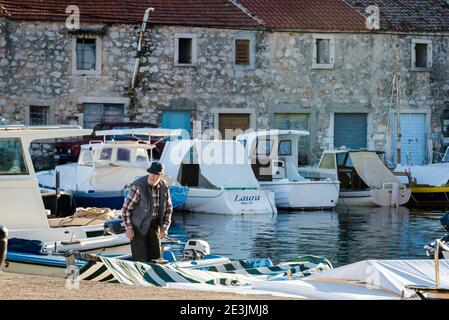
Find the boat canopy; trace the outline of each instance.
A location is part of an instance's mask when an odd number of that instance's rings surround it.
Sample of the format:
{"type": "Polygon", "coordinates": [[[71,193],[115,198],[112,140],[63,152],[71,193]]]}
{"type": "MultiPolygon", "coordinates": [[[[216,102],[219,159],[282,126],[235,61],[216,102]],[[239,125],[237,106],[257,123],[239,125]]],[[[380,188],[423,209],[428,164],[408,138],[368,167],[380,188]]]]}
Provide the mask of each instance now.
{"type": "Polygon", "coordinates": [[[362,180],[371,188],[382,188],[384,183],[396,183],[401,184],[397,177],[384,165],[378,156],[375,152],[350,152],[350,156],[355,169],[362,180]]]}
{"type": "Polygon", "coordinates": [[[165,165],[165,174],[175,179],[179,180],[180,172],[182,169],[183,164],[198,164],[201,175],[212,185],[219,188],[258,188],[259,184],[254,175],[248,158],[245,150],[242,144],[236,141],[228,140],[176,140],[167,142],[160,160],[165,165]]]}
{"type": "MultiPolygon", "coordinates": [[[[435,265],[434,261],[430,259],[426,260],[367,260],[354,263],[331,270],[324,271],[320,273],[307,278],[307,281],[314,280],[329,282],[349,281],[354,282],[364,283],[375,288],[379,288],[391,292],[400,296],[405,289],[405,285],[410,285],[430,287],[435,287],[435,265]]],[[[439,264],[440,276],[440,288],[449,288],[449,260],[440,260],[439,264]]],[[[409,292],[405,296],[410,296],[414,292],[409,292]]]]}
{"type": "MultiPolygon", "coordinates": [[[[405,166],[399,165],[395,168],[394,172],[410,172],[413,179],[416,179],[417,184],[423,185],[436,186],[447,186],[449,179],[449,166],[439,165],[435,165],[413,166],[405,166]]],[[[402,179],[409,181],[406,177],[400,177],[402,179]]]]}

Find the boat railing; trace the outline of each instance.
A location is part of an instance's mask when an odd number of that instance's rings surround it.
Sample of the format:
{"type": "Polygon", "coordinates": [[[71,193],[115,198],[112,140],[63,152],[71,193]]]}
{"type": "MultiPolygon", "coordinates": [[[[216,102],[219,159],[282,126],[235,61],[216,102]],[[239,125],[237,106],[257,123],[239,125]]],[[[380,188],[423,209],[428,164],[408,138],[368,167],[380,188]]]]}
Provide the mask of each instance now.
{"type": "Polygon", "coordinates": [[[17,125],[8,125],[4,126],[0,126],[0,130],[8,131],[9,130],[46,130],[65,129],[82,129],[82,127],[78,125],[68,125],[48,126],[37,126],[17,125]]]}
{"type": "Polygon", "coordinates": [[[89,140],[89,145],[96,144],[103,144],[103,141],[101,140],[91,140],[90,142],[89,140]]]}

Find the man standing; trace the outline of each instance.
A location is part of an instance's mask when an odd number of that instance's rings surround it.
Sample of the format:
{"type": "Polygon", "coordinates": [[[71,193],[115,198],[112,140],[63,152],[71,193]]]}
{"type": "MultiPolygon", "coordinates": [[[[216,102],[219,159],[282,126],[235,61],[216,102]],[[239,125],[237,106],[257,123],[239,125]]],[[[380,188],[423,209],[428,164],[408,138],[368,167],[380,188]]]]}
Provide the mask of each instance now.
{"type": "Polygon", "coordinates": [[[154,161],[151,166],[147,171],[149,175],[140,178],[133,182],[131,189],[124,203],[122,210],[122,216],[126,229],[126,233],[131,242],[131,250],[134,261],[149,262],[162,257],[161,246],[160,239],[166,238],[171,222],[171,217],[173,210],[170,194],[167,182],[162,179],[164,169],[162,164],[154,161]]]}

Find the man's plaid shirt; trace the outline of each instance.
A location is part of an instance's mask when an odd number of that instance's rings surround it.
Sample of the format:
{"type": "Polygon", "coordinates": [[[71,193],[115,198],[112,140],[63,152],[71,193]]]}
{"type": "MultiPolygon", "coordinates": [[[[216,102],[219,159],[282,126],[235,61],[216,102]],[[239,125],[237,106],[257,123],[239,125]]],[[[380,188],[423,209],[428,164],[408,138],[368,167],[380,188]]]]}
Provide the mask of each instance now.
{"type": "MultiPolygon", "coordinates": [[[[133,185],[130,190],[129,194],[125,200],[122,210],[122,216],[126,229],[132,228],[131,217],[132,212],[137,204],[140,200],[140,192],[138,188],[133,185]]],[[[170,227],[171,221],[171,217],[173,210],[172,202],[170,196],[170,192],[167,192],[167,197],[165,205],[165,211],[163,217],[162,228],[166,230],[170,227]]],[[[151,213],[153,217],[157,216],[159,211],[160,189],[160,183],[153,187],[148,186],[152,193],[153,203],[153,212],[151,213]]]]}

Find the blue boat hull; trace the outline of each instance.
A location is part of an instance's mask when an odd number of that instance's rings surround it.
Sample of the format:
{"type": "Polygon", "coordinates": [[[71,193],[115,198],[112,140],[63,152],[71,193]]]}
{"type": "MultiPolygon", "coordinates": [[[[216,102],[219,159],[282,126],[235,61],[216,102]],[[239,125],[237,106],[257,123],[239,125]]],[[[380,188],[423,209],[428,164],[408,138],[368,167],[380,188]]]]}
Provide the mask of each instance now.
{"type": "MultiPolygon", "coordinates": [[[[125,198],[127,194],[127,190],[122,191],[88,191],[90,192],[74,191],[73,194],[73,199],[76,207],[96,207],[116,209],[121,209],[123,205],[125,198]]],[[[178,208],[184,205],[187,200],[188,191],[188,187],[174,186],[169,186],[170,192],[173,208],[178,208]]]]}

